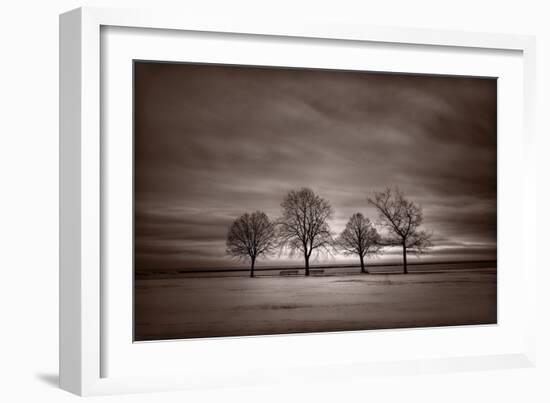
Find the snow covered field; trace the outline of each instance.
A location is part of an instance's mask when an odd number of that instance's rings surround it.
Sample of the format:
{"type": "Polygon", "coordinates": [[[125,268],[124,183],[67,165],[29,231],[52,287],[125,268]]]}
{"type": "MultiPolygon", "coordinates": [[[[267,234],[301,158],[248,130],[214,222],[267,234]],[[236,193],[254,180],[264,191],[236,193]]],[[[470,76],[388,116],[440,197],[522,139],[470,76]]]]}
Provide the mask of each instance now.
{"type": "Polygon", "coordinates": [[[135,291],[135,341],[186,338],[335,331],[496,323],[497,313],[496,269],[485,269],[427,273],[395,274],[358,274],[331,276],[291,277],[278,276],[250,278],[246,276],[155,279],[137,279],[135,291]]]}

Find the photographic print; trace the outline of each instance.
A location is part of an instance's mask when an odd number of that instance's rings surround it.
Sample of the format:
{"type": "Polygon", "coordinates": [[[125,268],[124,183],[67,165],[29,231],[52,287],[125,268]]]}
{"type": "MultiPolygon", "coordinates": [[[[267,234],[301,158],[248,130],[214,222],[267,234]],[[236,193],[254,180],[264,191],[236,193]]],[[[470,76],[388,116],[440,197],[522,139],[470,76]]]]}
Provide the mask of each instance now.
{"type": "Polygon", "coordinates": [[[134,61],[134,341],[139,341],[465,325],[495,324],[497,320],[497,79],[491,78],[315,69],[134,61]]]}

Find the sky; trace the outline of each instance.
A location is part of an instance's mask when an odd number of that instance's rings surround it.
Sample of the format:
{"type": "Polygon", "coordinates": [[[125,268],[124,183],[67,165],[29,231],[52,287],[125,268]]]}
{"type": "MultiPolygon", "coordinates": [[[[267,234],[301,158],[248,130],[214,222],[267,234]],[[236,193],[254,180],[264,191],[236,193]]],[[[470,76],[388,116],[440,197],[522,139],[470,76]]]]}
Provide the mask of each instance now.
{"type": "MultiPolygon", "coordinates": [[[[286,68],[134,62],[135,234],[135,269],[199,268],[247,265],[225,255],[225,240],[230,223],[242,213],[263,210],[272,220],[280,216],[283,197],[289,190],[309,187],[330,202],[335,212],[329,225],[336,236],[353,213],[360,212],[375,221],[378,213],[366,202],[372,192],[398,186],[411,201],[423,206],[424,218],[422,228],[432,232],[434,247],[422,260],[463,260],[496,259],[497,177],[497,79],[286,68]]],[[[269,265],[300,263],[299,259],[277,254],[256,264],[269,265]]],[[[332,256],[318,256],[313,263],[348,262],[349,258],[336,254],[332,256]]],[[[377,261],[398,260],[400,251],[389,249],[377,261]]]]}

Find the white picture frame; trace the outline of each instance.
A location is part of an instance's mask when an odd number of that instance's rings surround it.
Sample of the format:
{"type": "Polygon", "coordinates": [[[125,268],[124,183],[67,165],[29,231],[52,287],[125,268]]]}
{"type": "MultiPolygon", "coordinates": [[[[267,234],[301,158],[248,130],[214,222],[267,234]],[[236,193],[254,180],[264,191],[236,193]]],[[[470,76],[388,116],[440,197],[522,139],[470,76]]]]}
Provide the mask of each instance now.
{"type": "MultiPolygon", "coordinates": [[[[263,375],[248,376],[254,363],[246,360],[221,369],[213,369],[214,361],[207,361],[203,372],[192,373],[188,370],[201,359],[200,351],[214,349],[223,357],[231,349],[245,348],[234,340],[187,341],[161,344],[165,355],[186,344],[190,359],[185,362],[168,365],[172,370],[158,375],[125,373],[126,369],[107,371],[105,362],[113,348],[105,328],[111,307],[107,301],[108,292],[104,285],[106,264],[102,226],[106,218],[102,212],[106,178],[110,173],[105,168],[105,152],[101,134],[106,128],[102,119],[102,94],[109,90],[102,78],[102,29],[108,27],[149,29],[201,33],[218,33],[222,35],[245,35],[260,39],[275,38],[333,41],[331,46],[348,43],[368,43],[393,44],[452,49],[466,49],[473,52],[506,51],[516,52],[521,62],[522,106],[522,136],[518,133],[508,148],[498,151],[513,152],[515,143],[521,145],[520,170],[516,169],[517,179],[521,181],[521,245],[518,260],[523,275],[518,287],[525,300],[524,312],[534,312],[536,268],[535,253],[527,253],[529,234],[535,232],[535,171],[533,123],[535,77],[534,38],[529,36],[343,25],[317,21],[283,22],[266,20],[256,21],[235,18],[218,21],[147,10],[126,10],[95,8],[81,8],[61,15],[60,20],[60,383],[62,388],[80,395],[123,393],[231,385],[239,386],[274,382],[291,382],[298,374],[301,381],[305,378],[329,380],[354,374],[401,374],[533,366],[535,361],[534,319],[526,315],[522,324],[514,324],[514,335],[521,333],[521,342],[515,340],[500,351],[470,351],[461,355],[446,354],[441,350],[423,356],[374,361],[365,360],[360,356],[355,360],[314,360],[306,354],[288,362],[266,361],[263,375]],[[204,376],[210,364],[212,376],[204,376]]],[[[318,336],[301,335],[248,338],[247,347],[257,355],[269,348],[279,354],[287,346],[303,348],[318,336]]],[[[322,343],[333,343],[335,338],[346,337],[346,343],[360,343],[366,333],[326,336],[322,343]]],[[[444,330],[433,336],[440,340],[446,337],[444,330]]],[[[398,337],[410,337],[402,331],[392,331],[401,332],[398,337]]]]}

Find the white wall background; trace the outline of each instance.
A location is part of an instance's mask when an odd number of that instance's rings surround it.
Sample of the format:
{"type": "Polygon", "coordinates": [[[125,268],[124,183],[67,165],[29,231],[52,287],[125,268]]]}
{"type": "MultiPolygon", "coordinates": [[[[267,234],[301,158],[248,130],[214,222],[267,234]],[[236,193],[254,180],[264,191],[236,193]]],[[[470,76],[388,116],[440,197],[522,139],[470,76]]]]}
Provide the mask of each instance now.
{"type": "Polygon", "coordinates": [[[93,398],[94,400],[124,402],[190,401],[207,402],[228,401],[249,402],[310,401],[441,402],[489,401],[508,402],[549,402],[550,359],[549,266],[541,257],[548,237],[544,230],[550,227],[544,208],[550,201],[548,174],[550,145],[550,125],[547,117],[550,112],[550,11],[546,1],[441,0],[315,1],[296,0],[258,1],[115,0],[102,2],[62,0],[7,0],[0,5],[0,140],[0,252],[0,400],[7,402],[57,402],[76,401],[76,397],[57,389],[58,283],[58,14],[81,5],[94,5],[116,7],[179,7],[180,12],[224,15],[245,14],[251,18],[268,13],[273,19],[298,18],[313,16],[327,20],[372,24],[530,34],[537,35],[539,167],[539,232],[532,239],[539,244],[539,297],[538,367],[533,369],[393,377],[374,377],[330,384],[308,384],[301,387],[265,387],[93,398]]]}

